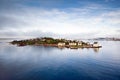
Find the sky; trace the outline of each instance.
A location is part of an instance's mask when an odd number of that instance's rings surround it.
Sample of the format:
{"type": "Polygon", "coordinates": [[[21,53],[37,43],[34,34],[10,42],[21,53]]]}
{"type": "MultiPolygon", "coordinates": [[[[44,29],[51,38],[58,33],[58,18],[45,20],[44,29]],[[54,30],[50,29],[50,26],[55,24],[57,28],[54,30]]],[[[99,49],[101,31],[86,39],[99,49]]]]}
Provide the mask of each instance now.
{"type": "Polygon", "coordinates": [[[21,38],[40,37],[45,37],[43,36],[62,38],[78,38],[76,39],[83,38],[89,38],[108,37],[115,37],[120,38],[120,0],[0,0],[0,38],[21,38]]]}

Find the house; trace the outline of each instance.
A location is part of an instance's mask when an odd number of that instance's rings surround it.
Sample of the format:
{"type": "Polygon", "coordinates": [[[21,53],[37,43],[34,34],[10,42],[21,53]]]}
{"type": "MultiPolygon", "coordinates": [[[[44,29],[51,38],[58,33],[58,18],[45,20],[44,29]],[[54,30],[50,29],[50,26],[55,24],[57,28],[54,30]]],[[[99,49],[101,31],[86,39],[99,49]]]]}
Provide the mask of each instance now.
{"type": "Polygon", "coordinates": [[[41,41],[45,41],[47,39],[42,38],[41,41]]]}
{"type": "Polygon", "coordinates": [[[90,45],[90,43],[88,42],[85,44],[90,45]]]}
{"type": "Polygon", "coordinates": [[[58,46],[65,46],[65,43],[60,42],[59,41],[58,46]]]}
{"type": "Polygon", "coordinates": [[[78,46],[82,46],[82,41],[80,41],[79,43],[78,41],[78,46]]]}
{"type": "Polygon", "coordinates": [[[93,45],[93,47],[99,47],[99,46],[98,42],[94,42],[93,45]]]}
{"type": "Polygon", "coordinates": [[[78,44],[74,42],[71,42],[70,44],[69,42],[69,46],[76,46],[78,44]]]}

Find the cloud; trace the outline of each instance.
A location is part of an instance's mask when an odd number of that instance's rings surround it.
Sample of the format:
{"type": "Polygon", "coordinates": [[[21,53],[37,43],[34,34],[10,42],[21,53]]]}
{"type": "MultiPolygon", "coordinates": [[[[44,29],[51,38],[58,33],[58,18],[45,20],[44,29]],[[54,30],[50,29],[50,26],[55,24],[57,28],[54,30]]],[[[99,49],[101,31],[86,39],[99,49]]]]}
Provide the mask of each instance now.
{"type": "MultiPolygon", "coordinates": [[[[119,19],[120,14],[120,10],[119,9],[111,10],[106,10],[108,9],[101,6],[93,5],[92,3],[92,6],[89,6],[81,8],[71,8],[59,9],[57,8],[47,9],[36,7],[21,6],[14,8],[13,7],[9,10],[5,9],[1,10],[0,15],[0,36],[13,37],[11,36],[17,37],[21,36],[21,37],[25,36],[34,37],[41,36],[66,37],[68,38],[73,37],[75,38],[80,37],[91,37],[104,36],[115,35],[113,36],[120,34],[120,33],[116,33],[116,30],[120,29],[119,27],[120,21],[120,17],[119,19]],[[97,9],[102,8],[99,10],[97,9]],[[97,6],[96,8],[94,7],[97,6]]],[[[18,5],[17,2],[15,2],[13,1],[14,6],[18,5]]],[[[12,3],[13,2],[9,3],[12,4],[12,3]]]]}

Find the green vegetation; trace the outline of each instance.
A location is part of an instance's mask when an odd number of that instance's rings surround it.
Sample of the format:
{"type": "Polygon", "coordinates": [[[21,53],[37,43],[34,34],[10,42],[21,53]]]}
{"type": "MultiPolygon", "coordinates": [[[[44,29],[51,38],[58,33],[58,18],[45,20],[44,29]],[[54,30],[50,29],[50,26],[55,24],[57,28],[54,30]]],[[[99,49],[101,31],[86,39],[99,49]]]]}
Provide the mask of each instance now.
{"type": "MultiPolygon", "coordinates": [[[[38,38],[23,40],[18,40],[20,41],[15,40],[11,42],[12,44],[20,46],[32,45],[36,45],[40,46],[38,45],[45,46],[56,46],[69,47],[76,48],[81,47],[79,48],[84,47],[92,47],[90,48],[94,47],[93,45],[93,44],[88,43],[90,42],[86,42],[74,40],[58,39],[55,39],[50,37],[41,37],[43,38],[38,38]]],[[[97,43],[93,43],[95,44],[99,45],[97,43]]],[[[96,47],[100,47],[98,46],[94,46],[96,47]]]]}
{"type": "Polygon", "coordinates": [[[58,44],[60,42],[65,42],[67,44],[69,43],[64,41],[67,41],[64,39],[54,39],[50,37],[45,37],[41,38],[38,38],[25,40],[21,40],[19,41],[15,40],[10,43],[15,44],[22,46],[23,44],[23,46],[26,45],[35,45],[38,44],[36,45],[47,44],[58,44]]]}

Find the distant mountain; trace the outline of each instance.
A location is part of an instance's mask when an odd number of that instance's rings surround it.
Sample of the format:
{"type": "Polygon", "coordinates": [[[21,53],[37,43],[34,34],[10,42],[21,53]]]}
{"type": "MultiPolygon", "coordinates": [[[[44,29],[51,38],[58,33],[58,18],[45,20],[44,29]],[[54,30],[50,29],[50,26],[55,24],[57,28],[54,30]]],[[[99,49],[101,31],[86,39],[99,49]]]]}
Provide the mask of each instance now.
{"type": "Polygon", "coordinates": [[[120,38],[116,38],[112,37],[113,38],[107,37],[105,38],[99,38],[87,39],[90,40],[100,40],[113,41],[120,41],[120,38]]]}

